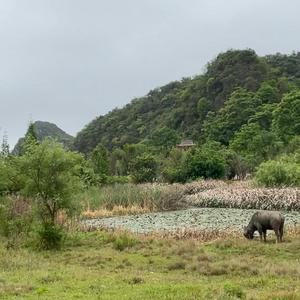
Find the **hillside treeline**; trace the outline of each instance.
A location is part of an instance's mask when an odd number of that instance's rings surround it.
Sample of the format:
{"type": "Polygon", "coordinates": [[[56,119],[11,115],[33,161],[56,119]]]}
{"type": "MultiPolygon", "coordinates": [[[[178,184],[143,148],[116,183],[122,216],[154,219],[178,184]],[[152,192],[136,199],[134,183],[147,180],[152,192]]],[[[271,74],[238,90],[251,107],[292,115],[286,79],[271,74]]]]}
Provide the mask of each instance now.
{"type": "Polygon", "coordinates": [[[204,74],[191,78],[184,78],[180,81],[176,81],[151,91],[144,97],[135,99],[124,107],[120,109],[115,109],[106,115],[98,117],[86,126],[77,136],[74,143],[74,149],[84,153],[90,153],[99,143],[108,149],[121,147],[126,144],[145,143],[152,142],[155,137],[162,129],[167,128],[175,132],[179,138],[190,138],[197,142],[202,142],[208,137],[215,138],[227,145],[233,133],[240,129],[257,111],[259,106],[279,103],[283,95],[300,86],[300,53],[285,55],[278,54],[259,58],[253,50],[230,50],[217,56],[212,62],[208,63],[204,74]],[[242,113],[234,128],[226,128],[226,137],[219,137],[225,133],[215,127],[221,127],[225,116],[235,123],[236,115],[231,115],[229,104],[226,104],[229,99],[239,107],[238,111],[242,113]],[[233,94],[238,88],[246,93],[239,95],[233,94]],[[249,104],[251,108],[245,112],[245,106],[249,104]],[[249,97],[248,102],[244,97],[249,97]]]}
{"type": "Polygon", "coordinates": [[[300,52],[289,55],[278,54],[259,57],[254,51],[250,50],[232,50],[219,54],[212,62],[208,63],[204,74],[191,78],[184,78],[151,91],[144,97],[135,99],[121,109],[115,109],[106,115],[98,117],[86,126],[75,138],[74,149],[90,157],[100,149],[106,149],[108,160],[107,174],[124,176],[135,174],[135,170],[144,168],[147,175],[145,181],[155,178],[155,180],[180,181],[192,180],[200,177],[209,178],[225,177],[230,178],[244,178],[248,173],[252,174],[262,162],[278,158],[284,155],[293,155],[299,147],[300,119],[299,89],[300,85],[300,52]],[[192,139],[198,146],[190,151],[180,151],[173,147],[185,138],[192,139]]]}

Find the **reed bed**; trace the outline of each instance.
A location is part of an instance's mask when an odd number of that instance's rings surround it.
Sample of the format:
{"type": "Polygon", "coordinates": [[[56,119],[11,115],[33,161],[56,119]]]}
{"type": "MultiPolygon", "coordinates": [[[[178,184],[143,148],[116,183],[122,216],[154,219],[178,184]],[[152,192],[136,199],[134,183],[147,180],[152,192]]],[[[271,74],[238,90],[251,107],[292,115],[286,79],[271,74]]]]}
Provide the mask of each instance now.
{"type": "Polygon", "coordinates": [[[150,209],[146,207],[142,207],[135,205],[128,206],[126,207],[119,205],[117,206],[113,206],[113,208],[112,209],[102,208],[94,210],[87,210],[82,213],[82,217],[85,218],[92,219],[90,218],[109,217],[116,216],[129,215],[133,215],[146,213],[150,213],[151,211],[150,209]]]}
{"type": "Polygon", "coordinates": [[[192,195],[186,197],[186,201],[191,204],[200,207],[219,207],[228,208],[251,209],[276,210],[300,211],[300,188],[254,188],[247,188],[236,186],[229,186],[228,187],[222,188],[211,189],[192,195]]]}
{"type": "MultiPolygon", "coordinates": [[[[83,205],[84,215],[100,215],[106,216],[114,215],[118,212],[121,214],[126,213],[149,212],[181,209],[188,206],[185,196],[195,194],[204,191],[219,188],[225,188],[233,184],[219,180],[200,180],[185,184],[165,184],[161,183],[133,184],[117,184],[100,187],[95,187],[91,188],[79,196],[80,200],[83,205]]],[[[249,183],[243,182],[238,184],[244,186],[249,183]]]]}
{"type": "Polygon", "coordinates": [[[164,184],[160,183],[144,184],[118,184],[95,188],[91,188],[83,193],[80,197],[84,212],[81,216],[89,218],[106,217],[118,215],[136,214],[163,211],[183,209],[190,206],[222,208],[254,209],[300,211],[300,188],[264,188],[258,187],[251,181],[237,181],[205,180],[200,180],[185,184],[164,184]]]}

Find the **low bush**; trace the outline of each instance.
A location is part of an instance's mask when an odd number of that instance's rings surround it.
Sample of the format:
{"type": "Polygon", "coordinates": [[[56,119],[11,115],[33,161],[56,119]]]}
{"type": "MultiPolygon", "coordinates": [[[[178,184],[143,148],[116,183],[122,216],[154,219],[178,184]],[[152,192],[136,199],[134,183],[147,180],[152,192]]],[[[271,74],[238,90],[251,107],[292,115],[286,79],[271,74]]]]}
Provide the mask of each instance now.
{"type": "Polygon", "coordinates": [[[52,223],[43,223],[37,231],[38,235],[37,236],[37,241],[36,246],[38,249],[47,250],[59,250],[62,246],[65,236],[65,234],[62,228],[62,227],[52,223]]]}
{"type": "Polygon", "coordinates": [[[235,297],[239,299],[244,299],[246,295],[242,288],[238,286],[227,283],[227,284],[224,285],[224,290],[227,295],[231,297],[235,297]]]}
{"type": "Polygon", "coordinates": [[[199,178],[210,179],[216,179],[225,177],[226,169],[227,167],[225,157],[225,151],[219,143],[215,142],[209,142],[189,153],[188,154],[182,166],[182,170],[184,181],[182,182],[186,182],[189,180],[195,180],[199,178]]]}
{"type": "Polygon", "coordinates": [[[167,267],[169,271],[176,270],[181,270],[185,269],[186,265],[187,264],[183,261],[177,261],[179,262],[175,262],[168,265],[167,267]]]}
{"type": "Polygon", "coordinates": [[[117,251],[122,251],[128,248],[132,247],[136,245],[138,241],[137,240],[130,236],[125,233],[120,235],[114,240],[113,245],[114,249],[119,250],[117,251]]]}
{"type": "Polygon", "coordinates": [[[257,182],[262,185],[269,187],[279,186],[300,186],[300,164],[295,161],[283,159],[278,160],[273,160],[262,163],[259,167],[256,173],[255,177],[257,182]]]}
{"type": "Polygon", "coordinates": [[[137,156],[132,164],[131,168],[133,177],[135,182],[137,183],[152,182],[156,179],[158,168],[158,163],[156,159],[153,155],[149,154],[142,154],[144,155],[137,156]]]}
{"type": "Polygon", "coordinates": [[[34,227],[34,218],[33,213],[29,204],[24,199],[20,198],[5,197],[0,199],[0,236],[5,237],[6,246],[9,248],[14,248],[18,247],[24,243],[30,234],[34,227]]]}

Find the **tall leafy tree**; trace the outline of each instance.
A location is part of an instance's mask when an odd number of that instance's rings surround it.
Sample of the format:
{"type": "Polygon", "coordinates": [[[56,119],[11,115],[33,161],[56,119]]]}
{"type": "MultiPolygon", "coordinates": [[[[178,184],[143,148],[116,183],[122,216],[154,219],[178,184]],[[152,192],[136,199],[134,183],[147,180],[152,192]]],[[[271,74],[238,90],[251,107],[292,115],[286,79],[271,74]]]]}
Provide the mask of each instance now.
{"type": "Polygon", "coordinates": [[[216,114],[210,114],[204,124],[203,135],[209,140],[215,140],[227,145],[234,134],[234,133],[240,129],[242,125],[246,124],[248,119],[255,114],[261,102],[255,97],[254,93],[246,91],[245,89],[239,89],[234,92],[226,103],[224,107],[219,110],[216,114]]]}
{"type": "Polygon", "coordinates": [[[245,158],[252,170],[255,166],[259,165],[262,161],[274,158],[276,154],[278,154],[281,148],[281,143],[273,132],[268,131],[264,129],[257,123],[251,123],[244,126],[236,133],[230,143],[230,148],[240,155],[245,158]]]}
{"type": "Polygon", "coordinates": [[[156,159],[153,155],[146,153],[143,154],[138,156],[137,156],[132,165],[132,174],[134,178],[135,182],[139,183],[146,182],[151,182],[155,180],[157,175],[158,165],[158,163],[156,159]]]}
{"type": "Polygon", "coordinates": [[[44,140],[41,144],[31,148],[31,151],[25,153],[20,159],[22,172],[25,177],[25,183],[24,194],[35,199],[40,215],[44,223],[49,223],[54,224],[59,212],[63,211],[69,214],[73,213],[78,206],[76,199],[76,194],[82,186],[82,182],[78,174],[78,166],[82,161],[83,157],[79,154],[65,150],[62,145],[50,140],[44,140]]]}
{"type": "Polygon", "coordinates": [[[300,135],[300,91],[296,90],[286,95],[281,101],[278,105],[274,112],[274,119],[273,124],[274,130],[282,139],[282,140],[286,141],[290,140],[293,136],[300,135]]]}
{"type": "Polygon", "coordinates": [[[280,96],[281,96],[275,82],[263,82],[262,84],[256,93],[256,97],[261,100],[262,103],[272,103],[277,102],[280,100],[280,96]]]}
{"type": "Polygon", "coordinates": [[[179,136],[175,130],[165,127],[157,129],[154,133],[153,133],[151,141],[154,146],[158,149],[165,151],[168,151],[177,144],[180,140],[179,136]]]}
{"type": "Polygon", "coordinates": [[[225,176],[226,172],[226,164],[224,147],[220,143],[216,142],[209,142],[189,153],[188,154],[183,165],[183,170],[185,181],[190,179],[194,180],[200,178],[221,178],[225,176]]]}
{"type": "Polygon", "coordinates": [[[93,168],[96,174],[100,175],[101,177],[106,176],[108,175],[109,171],[109,161],[108,152],[104,146],[100,144],[93,150],[93,151],[91,155],[91,160],[93,168]]]}
{"type": "Polygon", "coordinates": [[[16,151],[19,155],[23,155],[27,152],[29,152],[33,149],[31,148],[35,146],[38,144],[38,140],[37,135],[35,129],[34,123],[32,122],[30,122],[26,133],[24,138],[21,142],[20,144],[20,148],[16,151]]]}

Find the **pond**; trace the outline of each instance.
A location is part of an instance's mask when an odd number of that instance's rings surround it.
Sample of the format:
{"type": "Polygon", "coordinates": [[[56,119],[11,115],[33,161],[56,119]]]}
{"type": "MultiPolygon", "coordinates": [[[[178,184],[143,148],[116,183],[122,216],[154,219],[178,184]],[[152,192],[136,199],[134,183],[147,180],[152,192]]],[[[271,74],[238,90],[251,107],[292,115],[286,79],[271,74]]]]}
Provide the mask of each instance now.
{"type": "MultiPolygon", "coordinates": [[[[137,233],[149,233],[155,231],[175,231],[179,229],[198,229],[203,230],[232,228],[233,229],[242,230],[243,226],[247,225],[251,217],[256,210],[221,208],[192,208],[183,210],[164,212],[125,216],[118,216],[106,218],[90,219],[83,221],[87,226],[94,227],[103,227],[111,229],[119,229],[131,231],[137,233]]],[[[282,212],[285,217],[285,226],[300,226],[300,212],[282,212]]]]}

